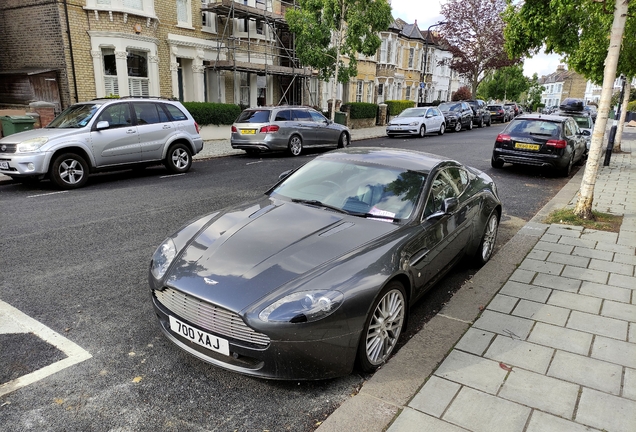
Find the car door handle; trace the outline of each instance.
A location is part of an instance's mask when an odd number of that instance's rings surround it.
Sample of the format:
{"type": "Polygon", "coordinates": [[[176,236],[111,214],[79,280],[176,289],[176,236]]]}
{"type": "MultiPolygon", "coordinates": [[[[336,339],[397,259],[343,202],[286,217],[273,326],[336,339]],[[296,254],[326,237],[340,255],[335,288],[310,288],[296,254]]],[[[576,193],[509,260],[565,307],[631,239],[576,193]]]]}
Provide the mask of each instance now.
{"type": "Polygon", "coordinates": [[[163,125],[163,129],[170,129],[173,127],[170,125],[163,125]]]}
{"type": "Polygon", "coordinates": [[[134,134],[137,132],[133,129],[130,129],[125,132],[128,134],[134,134]]]}

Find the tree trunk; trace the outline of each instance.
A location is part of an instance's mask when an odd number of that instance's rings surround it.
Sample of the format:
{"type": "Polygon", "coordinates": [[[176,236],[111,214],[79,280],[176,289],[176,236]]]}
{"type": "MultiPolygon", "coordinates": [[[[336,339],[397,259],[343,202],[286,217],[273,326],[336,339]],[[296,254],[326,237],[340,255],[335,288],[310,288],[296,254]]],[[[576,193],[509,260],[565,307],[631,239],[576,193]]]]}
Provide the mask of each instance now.
{"type": "Polygon", "coordinates": [[[603,143],[616,73],[617,66],[628,9],[628,0],[616,0],[613,22],[610,37],[610,44],[605,62],[604,77],[597,119],[592,136],[591,146],[582,181],[576,206],[574,212],[577,216],[586,219],[593,219],[592,208],[594,193],[594,188],[598,172],[603,143]]]}
{"type": "Polygon", "coordinates": [[[626,116],[627,110],[627,106],[629,102],[630,93],[631,89],[631,78],[627,79],[626,77],[626,82],[625,87],[624,96],[621,107],[621,113],[619,122],[617,128],[613,150],[613,152],[621,152],[621,143],[622,135],[625,123],[626,116]]]}

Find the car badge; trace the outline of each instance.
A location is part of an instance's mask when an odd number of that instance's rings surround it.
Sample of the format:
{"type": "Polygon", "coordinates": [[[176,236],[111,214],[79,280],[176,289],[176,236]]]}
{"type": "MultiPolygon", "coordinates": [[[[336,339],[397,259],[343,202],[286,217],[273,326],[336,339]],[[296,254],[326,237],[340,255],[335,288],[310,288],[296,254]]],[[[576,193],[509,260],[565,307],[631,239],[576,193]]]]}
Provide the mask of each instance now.
{"type": "Polygon", "coordinates": [[[0,148],[1,151],[4,152],[5,152],[7,148],[6,145],[2,145],[0,148]]]}
{"type": "Polygon", "coordinates": [[[206,284],[210,285],[214,285],[218,284],[218,282],[212,279],[205,277],[204,276],[204,280],[206,284]]]}

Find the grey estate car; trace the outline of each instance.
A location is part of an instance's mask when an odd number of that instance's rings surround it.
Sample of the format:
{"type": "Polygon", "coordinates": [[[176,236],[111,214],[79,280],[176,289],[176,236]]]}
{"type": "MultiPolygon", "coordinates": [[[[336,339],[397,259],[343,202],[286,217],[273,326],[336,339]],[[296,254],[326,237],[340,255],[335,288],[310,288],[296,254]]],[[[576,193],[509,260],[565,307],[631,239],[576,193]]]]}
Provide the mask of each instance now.
{"type": "Polygon", "coordinates": [[[46,127],[14,134],[0,140],[0,173],[22,182],[35,182],[47,177],[62,189],[72,189],[84,186],[89,173],[109,169],[117,169],[163,163],[170,172],[183,173],[190,169],[193,155],[201,151],[203,147],[203,141],[199,134],[199,127],[185,107],[180,102],[161,98],[122,98],[118,99],[97,99],[87,102],[74,104],[65,110],[46,127]]]}
{"type": "Polygon", "coordinates": [[[350,141],[350,132],[346,126],[332,122],[319,112],[309,107],[297,106],[278,106],[247,109],[241,113],[231,128],[231,144],[234,149],[241,149],[249,153],[255,153],[263,151],[288,150],[291,155],[298,156],[305,147],[327,147],[331,146],[341,148],[348,146],[350,141]]]}

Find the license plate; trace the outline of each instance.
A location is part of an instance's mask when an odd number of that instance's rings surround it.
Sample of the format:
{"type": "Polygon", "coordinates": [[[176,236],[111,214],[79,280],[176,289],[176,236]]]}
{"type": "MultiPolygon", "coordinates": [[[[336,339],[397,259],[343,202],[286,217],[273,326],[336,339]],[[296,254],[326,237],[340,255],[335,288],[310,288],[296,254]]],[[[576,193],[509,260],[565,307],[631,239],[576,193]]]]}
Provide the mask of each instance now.
{"type": "Polygon", "coordinates": [[[255,134],[256,132],[256,130],[254,129],[241,129],[241,134],[255,134]]]}
{"type": "Polygon", "coordinates": [[[9,168],[9,163],[7,162],[0,162],[0,169],[3,169],[8,170],[9,168]]]}
{"type": "Polygon", "coordinates": [[[491,111],[491,113],[490,111],[491,115],[496,115],[499,113],[491,111]]]}
{"type": "Polygon", "coordinates": [[[540,149],[540,145],[533,144],[519,143],[515,143],[515,148],[517,149],[530,150],[537,151],[540,149]]]}
{"type": "Polygon", "coordinates": [[[199,345],[216,352],[229,356],[230,354],[228,341],[202,331],[182,322],[174,317],[169,316],[171,330],[183,337],[199,345]]]}

